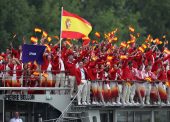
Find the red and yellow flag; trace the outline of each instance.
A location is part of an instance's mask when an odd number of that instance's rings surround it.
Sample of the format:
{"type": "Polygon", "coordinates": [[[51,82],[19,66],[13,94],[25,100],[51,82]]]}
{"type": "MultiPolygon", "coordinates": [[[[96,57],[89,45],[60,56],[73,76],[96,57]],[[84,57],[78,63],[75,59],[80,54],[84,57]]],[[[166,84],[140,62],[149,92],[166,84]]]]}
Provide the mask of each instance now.
{"type": "Polygon", "coordinates": [[[43,31],[42,35],[44,36],[42,37],[47,37],[48,36],[47,32],[43,31]]]}
{"type": "Polygon", "coordinates": [[[83,37],[82,40],[83,40],[83,44],[81,45],[85,46],[89,45],[90,41],[90,38],[88,37],[83,37]]]}
{"type": "Polygon", "coordinates": [[[131,32],[135,32],[135,29],[131,26],[129,26],[129,31],[131,32]]]}
{"type": "Polygon", "coordinates": [[[99,32],[95,32],[95,36],[98,38],[100,38],[101,37],[99,32]]]}
{"type": "Polygon", "coordinates": [[[32,36],[31,39],[32,44],[33,43],[37,43],[38,42],[38,38],[32,36]]]}
{"type": "Polygon", "coordinates": [[[170,54],[170,49],[169,51],[166,47],[163,52],[167,54],[170,54]]]}
{"type": "Polygon", "coordinates": [[[42,30],[39,28],[35,28],[34,31],[37,32],[41,33],[42,30]]]}
{"type": "Polygon", "coordinates": [[[47,38],[48,42],[51,42],[52,38],[50,37],[47,38]]]}
{"type": "Polygon", "coordinates": [[[92,29],[92,27],[90,23],[84,19],[80,17],[75,14],[68,12],[65,10],[64,9],[62,15],[61,30],[62,31],[61,34],[62,32],[61,38],[77,39],[79,39],[83,37],[88,37],[88,36],[92,29]]]}

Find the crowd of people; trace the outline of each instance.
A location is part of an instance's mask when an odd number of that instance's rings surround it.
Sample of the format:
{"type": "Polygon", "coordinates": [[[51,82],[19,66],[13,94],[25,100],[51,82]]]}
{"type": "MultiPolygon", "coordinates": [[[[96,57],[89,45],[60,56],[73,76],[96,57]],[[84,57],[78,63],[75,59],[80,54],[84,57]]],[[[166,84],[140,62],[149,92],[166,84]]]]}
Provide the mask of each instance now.
{"type": "MultiPolygon", "coordinates": [[[[17,49],[13,48],[12,44],[6,50],[6,52],[1,52],[0,57],[0,76],[1,86],[12,87],[64,87],[69,86],[71,89],[70,94],[72,98],[75,95],[74,90],[76,87],[78,92],[77,99],[79,105],[96,104],[106,104],[110,105],[119,104],[137,104],[138,102],[142,102],[145,104],[158,103],[159,99],[163,102],[169,104],[170,100],[170,55],[169,51],[166,47],[165,43],[161,49],[160,49],[156,43],[151,42],[147,39],[147,43],[137,46],[134,40],[127,42],[122,42],[119,47],[106,38],[104,41],[91,43],[91,44],[83,46],[79,45],[67,45],[64,40],[61,47],[61,51],[59,44],[51,45],[53,44],[48,45],[43,55],[43,64],[39,65],[35,62],[22,63],[22,45],[17,49]]],[[[45,91],[28,91],[28,94],[43,93],[45,91]]],[[[40,45],[46,45],[45,38],[40,40],[40,45]]],[[[57,94],[65,94],[64,91],[56,91],[57,94]]]]}

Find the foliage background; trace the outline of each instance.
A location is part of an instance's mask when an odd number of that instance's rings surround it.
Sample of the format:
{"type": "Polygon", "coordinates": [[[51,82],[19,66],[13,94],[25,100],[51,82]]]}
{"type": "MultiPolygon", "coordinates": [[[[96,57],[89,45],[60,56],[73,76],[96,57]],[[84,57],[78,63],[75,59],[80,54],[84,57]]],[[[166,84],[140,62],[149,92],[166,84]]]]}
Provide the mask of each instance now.
{"type": "Polygon", "coordinates": [[[129,36],[128,27],[130,25],[134,26],[137,33],[138,31],[141,35],[137,43],[141,43],[148,34],[150,34],[155,38],[157,37],[162,38],[163,35],[167,35],[168,40],[170,37],[170,0],[0,0],[0,44],[1,46],[0,51],[4,51],[6,47],[8,47],[10,42],[13,41],[14,46],[21,44],[24,36],[29,43],[30,36],[35,34],[33,30],[35,27],[39,27],[47,31],[49,35],[59,35],[60,31],[61,7],[62,6],[67,10],[73,13],[75,13],[89,21],[93,25],[93,30],[89,37],[94,38],[94,32],[98,31],[103,34],[113,30],[113,29],[118,28],[119,30],[118,32],[119,42],[122,41],[128,40],[129,36]],[[17,35],[15,39],[12,38],[15,34],[17,35]]]}

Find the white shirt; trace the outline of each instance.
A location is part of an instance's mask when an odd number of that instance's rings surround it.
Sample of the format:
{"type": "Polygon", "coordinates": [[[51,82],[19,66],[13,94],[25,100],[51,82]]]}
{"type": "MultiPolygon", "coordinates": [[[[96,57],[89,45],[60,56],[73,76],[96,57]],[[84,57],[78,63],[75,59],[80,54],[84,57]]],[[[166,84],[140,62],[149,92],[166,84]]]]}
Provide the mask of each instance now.
{"type": "Polygon", "coordinates": [[[106,72],[104,72],[104,76],[107,80],[108,78],[108,73],[106,72]]]}
{"type": "Polygon", "coordinates": [[[63,60],[60,58],[59,57],[60,67],[60,71],[65,71],[63,60]]]}
{"type": "Polygon", "coordinates": [[[20,56],[19,59],[22,60],[22,52],[20,52],[20,56]]]}
{"type": "Polygon", "coordinates": [[[9,121],[12,122],[23,122],[22,119],[18,118],[13,118],[9,121]]]}
{"type": "Polygon", "coordinates": [[[51,64],[50,62],[47,68],[47,71],[50,72],[51,72],[52,65],[51,64]]]}
{"type": "Polygon", "coordinates": [[[80,68],[81,76],[81,80],[85,80],[85,72],[83,68],[80,68]]]}
{"type": "Polygon", "coordinates": [[[13,77],[16,77],[16,69],[17,65],[14,65],[13,73],[13,77]]]}

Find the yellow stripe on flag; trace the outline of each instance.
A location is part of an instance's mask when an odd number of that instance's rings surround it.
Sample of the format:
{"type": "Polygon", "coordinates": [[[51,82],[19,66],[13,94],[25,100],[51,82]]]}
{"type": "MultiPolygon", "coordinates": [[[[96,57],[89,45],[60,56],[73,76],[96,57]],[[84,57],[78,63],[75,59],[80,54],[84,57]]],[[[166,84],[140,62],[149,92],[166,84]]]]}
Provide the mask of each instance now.
{"type": "Polygon", "coordinates": [[[121,59],[127,59],[129,58],[125,55],[121,55],[120,58],[121,59]]]}
{"type": "Polygon", "coordinates": [[[35,28],[34,31],[37,32],[41,32],[41,29],[39,28],[35,28]]]}
{"type": "Polygon", "coordinates": [[[43,31],[43,34],[41,34],[45,37],[49,36],[48,35],[47,32],[43,31]]]}
{"type": "Polygon", "coordinates": [[[169,51],[166,47],[166,50],[165,48],[163,52],[167,54],[170,54],[170,49],[169,51]]]}
{"type": "Polygon", "coordinates": [[[47,38],[48,42],[51,42],[52,38],[50,37],[47,38]]]}
{"type": "Polygon", "coordinates": [[[146,51],[141,47],[137,48],[142,52],[146,51]]]}
{"type": "Polygon", "coordinates": [[[89,36],[88,35],[91,31],[92,30],[92,26],[89,25],[83,22],[77,18],[74,17],[64,16],[62,18],[62,31],[63,31],[78,32],[84,34],[85,36],[89,36]]]}
{"type": "Polygon", "coordinates": [[[45,45],[47,49],[50,53],[51,50],[51,48],[48,44],[44,44],[44,47],[45,45]]]}
{"type": "Polygon", "coordinates": [[[95,36],[99,38],[100,38],[100,33],[99,32],[95,32],[95,36]]]}
{"type": "Polygon", "coordinates": [[[38,38],[34,37],[31,37],[31,42],[33,43],[37,43],[38,42],[38,38]]]}

